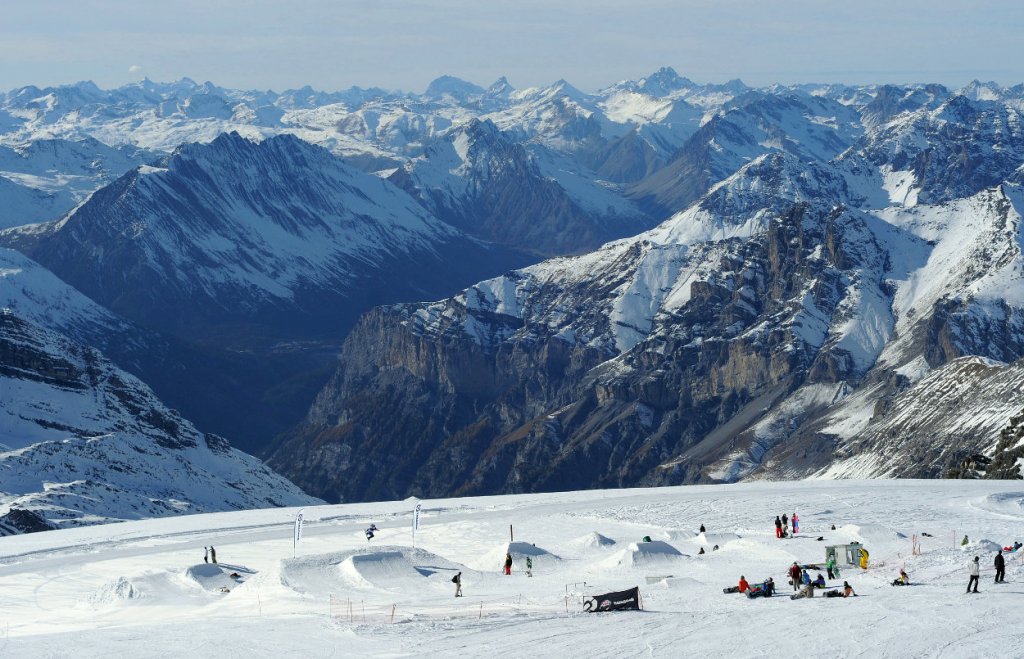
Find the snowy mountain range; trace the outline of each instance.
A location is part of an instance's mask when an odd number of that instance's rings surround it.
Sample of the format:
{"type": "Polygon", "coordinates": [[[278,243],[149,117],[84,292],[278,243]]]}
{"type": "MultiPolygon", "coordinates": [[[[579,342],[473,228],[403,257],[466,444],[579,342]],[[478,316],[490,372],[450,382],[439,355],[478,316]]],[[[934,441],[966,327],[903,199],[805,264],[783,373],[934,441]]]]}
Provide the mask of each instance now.
{"type": "Polygon", "coordinates": [[[107,356],[188,418],[254,452],[315,497],[343,500],[780,478],[875,476],[1019,476],[1024,306],[1021,214],[1024,210],[1024,88],[977,82],[955,91],[936,85],[886,86],[698,84],[667,68],[588,94],[561,80],[545,87],[516,89],[504,78],[486,88],[445,75],[419,94],[355,88],[341,92],[231,90],[186,79],[166,84],[147,81],[108,91],[87,83],[44,89],[26,86],[0,98],[0,244],[21,253],[0,252],[1,298],[21,322],[107,356]]]}

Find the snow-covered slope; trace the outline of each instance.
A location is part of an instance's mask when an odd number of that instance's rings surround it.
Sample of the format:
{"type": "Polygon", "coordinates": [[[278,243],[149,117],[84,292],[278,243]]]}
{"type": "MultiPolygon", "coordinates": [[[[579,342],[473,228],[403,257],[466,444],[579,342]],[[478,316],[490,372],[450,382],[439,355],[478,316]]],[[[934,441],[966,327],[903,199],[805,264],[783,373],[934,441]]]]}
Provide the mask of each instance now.
{"type": "MultiPolygon", "coordinates": [[[[297,509],[259,510],[142,521],[17,536],[0,540],[0,614],[4,620],[3,653],[13,657],[74,656],[88,658],[128,653],[138,658],[313,655],[390,656],[474,656],[511,657],[654,656],[757,657],[769,653],[828,658],[853,654],[891,657],[1004,656],[1022,645],[1024,634],[1013,621],[1024,577],[1019,551],[1006,554],[1006,584],[993,584],[995,548],[1014,544],[1024,517],[1020,483],[925,481],[815,481],[546,494],[422,501],[421,527],[413,543],[410,533],[413,501],[304,508],[304,535],[292,558],[292,525],[297,509]],[[840,560],[841,574],[811,598],[792,600],[785,570],[793,564],[822,565],[826,546],[860,542],[871,554],[866,571],[840,560]],[[583,598],[639,586],[643,612],[584,613],[583,598]],[[777,593],[769,600],[722,593],[743,575],[752,585],[773,577],[777,593]],[[771,524],[776,515],[799,513],[801,532],[791,539],[776,540],[771,524]],[[980,594],[964,595],[970,560],[980,556],[980,594]],[[858,597],[830,599],[822,596],[848,582],[858,597]],[[514,560],[510,577],[499,573],[499,561],[509,547],[514,560]],[[203,563],[204,547],[214,545],[220,565],[203,563]],[[901,568],[908,572],[911,587],[891,587],[901,568]],[[463,597],[455,598],[451,577],[461,572],[463,597]],[[374,522],[380,530],[369,543],[362,531],[374,522]]],[[[808,567],[811,578],[824,569],[808,567]]]]}
{"type": "Polygon", "coordinates": [[[410,161],[389,178],[417,197],[438,217],[477,237],[546,255],[582,251],[596,247],[610,239],[633,234],[651,225],[650,220],[612,185],[595,180],[596,176],[570,159],[537,144],[528,150],[497,129],[493,122],[474,120],[453,129],[430,145],[422,155],[410,161]]]}
{"type": "Polygon", "coordinates": [[[294,505],[316,501],[251,457],[230,447],[225,439],[200,432],[188,421],[163,405],[143,383],[112,365],[99,353],[22,319],[11,310],[0,312],[0,514],[14,508],[34,511],[54,524],[70,525],[268,506],[294,505]]]}
{"type": "Polygon", "coordinates": [[[101,190],[58,222],[6,231],[4,241],[24,251],[95,300],[146,325],[194,336],[210,323],[263,321],[272,325],[342,323],[367,305],[360,301],[391,286],[396,297],[448,289],[461,275],[486,269],[473,260],[485,254],[500,261],[490,250],[428,214],[405,193],[384,181],[351,168],[326,151],[286,135],[256,143],[234,134],[222,136],[207,145],[185,145],[158,166],[139,167],[101,190]],[[446,264],[444,254],[458,250],[465,260],[446,264]],[[405,276],[419,272],[412,281],[405,276]]]}

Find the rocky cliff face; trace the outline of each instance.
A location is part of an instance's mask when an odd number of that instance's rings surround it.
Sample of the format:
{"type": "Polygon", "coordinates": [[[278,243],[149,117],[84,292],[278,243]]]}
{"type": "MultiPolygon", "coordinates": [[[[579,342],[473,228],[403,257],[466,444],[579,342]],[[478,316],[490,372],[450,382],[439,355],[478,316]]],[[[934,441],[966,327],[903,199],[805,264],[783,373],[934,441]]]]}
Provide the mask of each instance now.
{"type": "MultiPolygon", "coordinates": [[[[968,367],[921,381],[913,395],[903,391],[933,369],[967,354],[1007,361],[1024,355],[1020,195],[1014,185],[1001,186],[951,204],[880,212],[853,209],[867,198],[840,166],[808,166],[795,156],[764,155],[716,187],[691,208],[642,236],[610,244],[583,257],[554,260],[479,284],[443,302],[382,308],[365,317],[347,342],[338,371],[302,424],[270,461],[309,490],[327,498],[354,499],[590,487],[732,481],[743,478],[804,476],[813,474],[935,476],[981,445],[990,450],[1018,401],[978,425],[959,418],[965,438],[979,434],[983,439],[942,448],[928,429],[952,423],[962,391],[929,384],[965,381],[972,391],[984,380],[968,367]],[[951,411],[925,424],[912,407],[940,394],[950,399],[951,411]]],[[[1010,376],[1000,391],[1010,397],[1016,385],[1010,376]]]]}

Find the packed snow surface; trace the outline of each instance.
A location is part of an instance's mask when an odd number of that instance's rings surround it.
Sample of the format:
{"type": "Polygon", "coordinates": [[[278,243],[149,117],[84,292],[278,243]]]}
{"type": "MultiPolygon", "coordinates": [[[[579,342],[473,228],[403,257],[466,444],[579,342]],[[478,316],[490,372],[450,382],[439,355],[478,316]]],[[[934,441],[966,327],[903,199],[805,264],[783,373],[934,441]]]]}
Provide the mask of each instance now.
{"type": "Polygon", "coordinates": [[[258,510],[140,521],[0,538],[0,656],[9,657],[169,657],[360,656],[711,656],[745,657],[794,654],[804,657],[1013,656],[1024,641],[1024,629],[1012,619],[1024,592],[1022,552],[1008,554],[1006,584],[993,584],[993,552],[1024,535],[1024,485],[1019,482],[933,481],[807,481],[506,496],[426,501],[414,546],[411,528],[413,501],[306,507],[304,533],[293,554],[293,509],[258,510]],[[829,587],[848,581],[859,597],[790,600],[785,569],[793,563],[823,564],[827,545],[861,542],[871,553],[867,571],[847,565],[829,587]],[[595,614],[582,612],[582,597],[640,586],[644,611],[595,614]],[[744,575],[751,584],[773,576],[778,586],[777,597],[759,600],[722,592],[744,575]],[[774,538],[774,516],[798,512],[801,534],[784,540],[774,538]],[[981,556],[981,593],[965,595],[970,558],[981,556]],[[909,572],[912,587],[890,587],[901,567],[909,572]],[[219,565],[203,563],[204,546],[215,545],[219,565]],[[456,599],[451,577],[461,571],[464,597],[456,599]],[[511,576],[500,574],[506,551],[515,559],[511,576]],[[373,522],[380,530],[369,542],[363,531],[373,522]],[[533,560],[532,576],[526,575],[526,558],[533,560]],[[915,536],[921,553],[911,552],[915,536]]]}

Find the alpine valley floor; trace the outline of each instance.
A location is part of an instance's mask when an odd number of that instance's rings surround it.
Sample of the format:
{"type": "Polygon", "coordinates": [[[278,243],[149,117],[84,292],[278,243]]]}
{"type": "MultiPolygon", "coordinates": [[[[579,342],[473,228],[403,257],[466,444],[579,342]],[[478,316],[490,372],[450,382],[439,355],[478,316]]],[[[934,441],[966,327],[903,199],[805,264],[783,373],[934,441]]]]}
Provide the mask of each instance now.
{"type": "Polygon", "coordinates": [[[1024,483],[1017,481],[812,481],[523,495],[425,501],[415,549],[410,535],[413,501],[306,507],[304,535],[292,559],[292,523],[297,509],[274,509],[157,519],[0,538],[0,657],[317,657],[380,656],[595,657],[662,656],[982,657],[1020,654],[1024,631],[1018,620],[1024,587],[1022,551],[1008,556],[1006,584],[993,585],[993,548],[1024,538],[1024,483]],[[855,598],[790,600],[785,569],[794,562],[823,563],[825,545],[860,540],[872,554],[869,570],[846,567],[842,575],[860,595],[855,598]],[[581,595],[624,589],[640,585],[644,611],[591,614],[581,612],[581,595]],[[755,599],[721,593],[743,574],[751,582],[774,576],[780,597],[755,599]],[[775,515],[799,513],[802,533],[791,540],[774,538],[775,515]],[[981,594],[965,594],[968,560],[982,556],[981,594]],[[509,524],[515,527],[515,563],[511,577],[498,573],[509,543],[509,524]],[[900,589],[889,585],[904,565],[914,586],[900,589]],[[203,565],[203,547],[214,544],[221,566],[203,565]],[[451,576],[462,571],[465,597],[455,599],[451,576]],[[922,539],[920,555],[910,555],[913,534],[922,539]],[[371,542],[363,532],[373,522],[381,529],[371,542]],[[532,554],[533,577],[525,575],[525,555],[532,554]],[[646,534],[658,543],[635,545],[646,534]]]}

